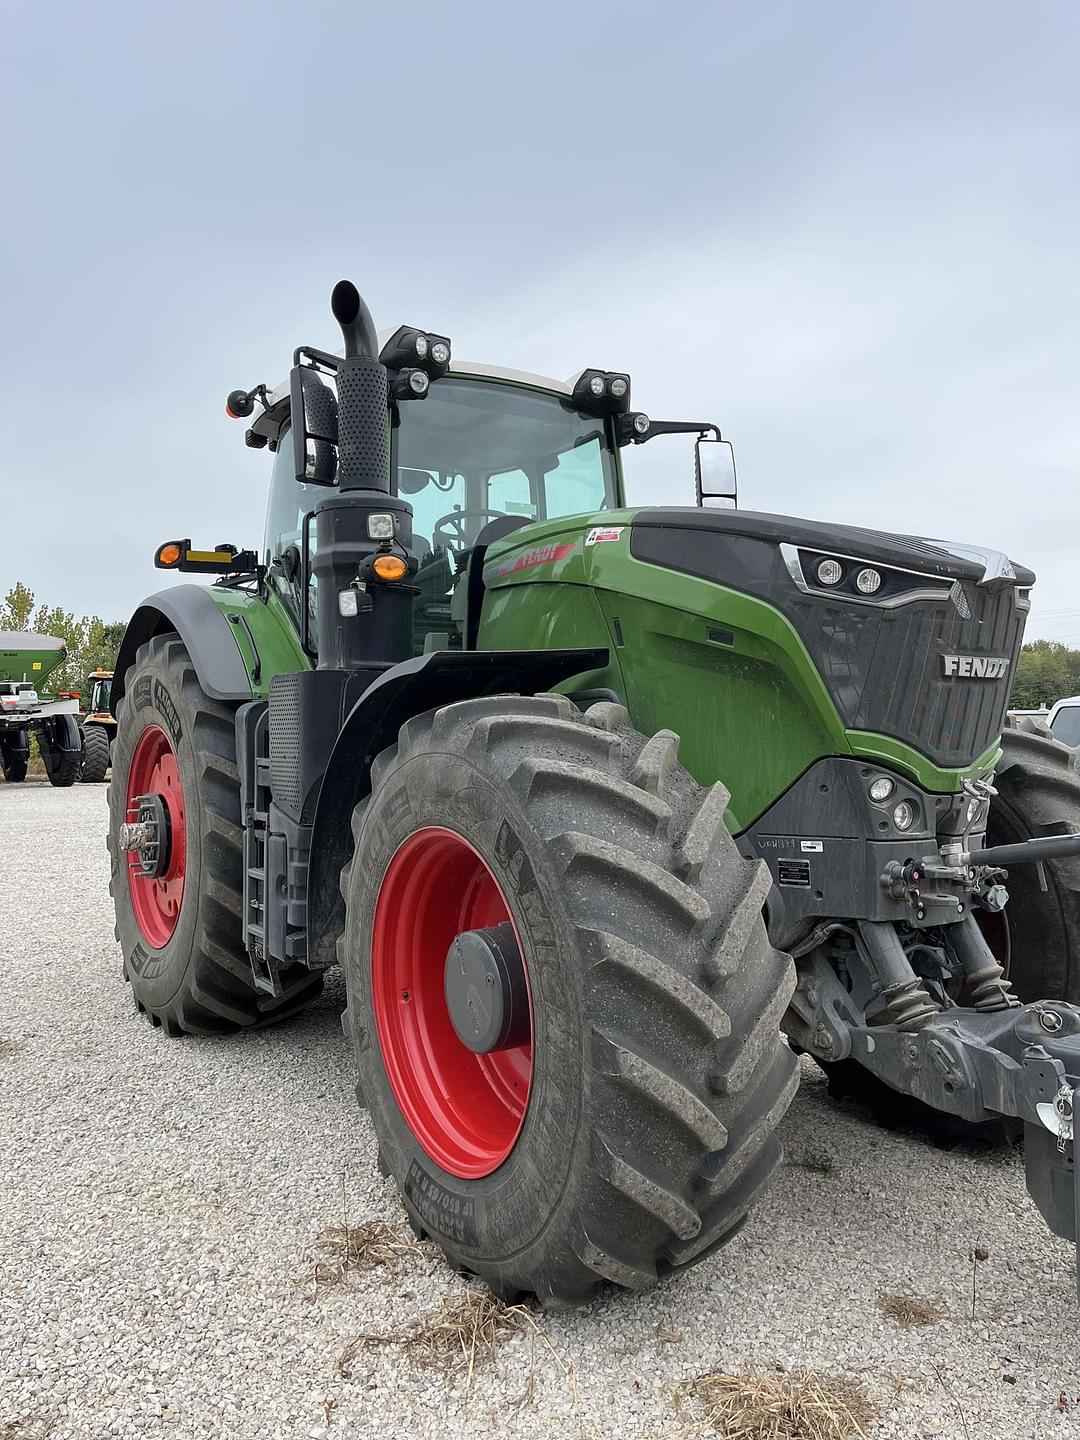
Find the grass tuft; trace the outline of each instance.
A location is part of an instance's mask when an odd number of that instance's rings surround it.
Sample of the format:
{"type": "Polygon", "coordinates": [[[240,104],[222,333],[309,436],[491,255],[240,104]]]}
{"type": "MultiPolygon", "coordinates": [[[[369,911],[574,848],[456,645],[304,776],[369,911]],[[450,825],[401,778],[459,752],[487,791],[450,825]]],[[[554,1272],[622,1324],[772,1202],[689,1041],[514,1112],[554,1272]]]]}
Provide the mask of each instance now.
{"type": "Polygon", "coordinates": [[[541,1324],[526,1305],[507,1305],[485,1290],[470,1288],[463,1293],[443,1301],[438,1311],[418,1318],[404,1330],[389,1333],[367,1332],[353,1339],[338,1358],[338,1369],[343,1379],[352,1379],[355,1360],[365,1349],[386,1345],[397,1346],[410,1363],[450,1375],[463,1374],[467,1377],[466,1393],[470,1389],[475,1371],[493,1361],[501,1344],[517,1336],[528,1336],[532,1344],[533,1359],[523,1402],[532,1403],[537,1373],[536,1341],[546,1350],[570,1384],[576,1402],[576,1378],[572,1367],[559,1358],[541,1324]]]}
{"type": "Polygon", "coordinates": [[[0,1440],[46,1440],[52,1433],[57,1422],[56,1416],[37,1413],[12,1418],[4,1422],[0,1422],[0,1440]]]}
{"type": "Polygon", "coordinates": [[[788,1161],[789,1165],[822,1175],[831,1174],[835,1167],[833,1158],[827,1151],[809,1150],[800,1155],[790,1157],[788,1161]]]}
{"type": "Polygon", "coordinates": [[[366,1273],[381,1267],[393,1273],[402,1259],[418,1252],[421,1247],[407,1232],[384,1221],[370,1220],[354,1225],[336,1225],[328,1227],[315,1239],[305,1252],[305,1258],[312,1267],[312,1275],[316,1288],[345,1285],[353,1274],[366,1273]]]}
{"type": "Polygon", "coordinates": [[[938,1299],[929,1298],[883,1291],[878,1298],[879,1307],[884,1316],[903,1328],[916,1328],[936,1324],[947,1316],[948,1312],[938,1299]]]}
{"type": "Polygon", "coordinates": [[[524,1332],[534,1320],[523,1305],[507,1306],[487,1291],[470,1289],[456,1298],[444,1300],[439,1310],[432,1315],[420,1317],[399,1333],[366,1332],[352,1340],[339,1359],[339,1370],[344,1378],[351,1378],[351,1366],[357,1355],[366,1348],[384,1345],[398,1346],[407,1357],[416,1364],[448,1372],[466,1370],[471,1374],[477,1367],[492,1361],[500,1342],[524,1332]]]}
{"type": "Polygon", "coordinates": [[[698,1413],[702,1430],[714,1430],[726,1440],[847,1440],[851,1437],[866,1437],[864,1428],[874,1417],[874,1411],[861,1388],[851,1379],[800,1372],[784,1373],[744,1371],[737,1376],[720,1372],[702,1375],[680,1388],[676,1400],[688,1400],[698,1413]]]}

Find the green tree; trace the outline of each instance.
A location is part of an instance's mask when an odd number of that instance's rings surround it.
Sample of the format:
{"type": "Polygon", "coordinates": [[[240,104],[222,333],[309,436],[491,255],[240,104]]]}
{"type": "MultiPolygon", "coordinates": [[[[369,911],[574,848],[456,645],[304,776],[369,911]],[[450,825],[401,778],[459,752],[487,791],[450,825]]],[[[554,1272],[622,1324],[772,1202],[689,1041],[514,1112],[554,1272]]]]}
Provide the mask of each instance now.
{"type": "Polygon", "coordinates": [[[1080,693],[1080,650],[1071,649],[1060,642],[1039,639],[1025,644],[1022,648],[1016,670],[1009,706],[1018,709],[1033,709],[1052,706],[1059,698],[1080,693]]]}
{"type": "Polygon", "coordinates": [[[48,679],[48,690],[84,690],[87,676],[96,668],[113,669],[125,627],[122,622],[107,622],[96,616],[77,617],[73,611],[39,604],[35,610],[35,596],[23,582],[17,581],[0,604],[0,630],[22,630],[64,639],[67,649],[67,659],[48,679]]]}
{"type": "Polygon", "coordinates": [[[7,594],[0,607],[0,631],[27,631],[30,627],[30,618],[34,608],[34,594],[21,581],[17,581],[7,594]]]}

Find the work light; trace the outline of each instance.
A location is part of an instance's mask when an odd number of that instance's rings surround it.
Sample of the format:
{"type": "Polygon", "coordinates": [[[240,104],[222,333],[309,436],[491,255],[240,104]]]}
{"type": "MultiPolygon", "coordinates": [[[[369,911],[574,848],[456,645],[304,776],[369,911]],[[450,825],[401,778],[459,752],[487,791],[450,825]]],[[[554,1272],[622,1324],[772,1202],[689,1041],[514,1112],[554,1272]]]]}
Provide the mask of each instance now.
{"type": "Polygon", "coordinates": [[[451,356],[450,338],[422,331],[415,327],[401,326],[383,345],[379,357],[382,364],[391,372],[420,365],[430,379],[437,379],[447,372],[451,356]]]}
{"type": "Polygon", "coordinates": [[[843,579],[844,571],[838,561],[831,559],[824,559],[819,562],[816,572],[818,581],[825,586],[835,586],[843,579]]]}

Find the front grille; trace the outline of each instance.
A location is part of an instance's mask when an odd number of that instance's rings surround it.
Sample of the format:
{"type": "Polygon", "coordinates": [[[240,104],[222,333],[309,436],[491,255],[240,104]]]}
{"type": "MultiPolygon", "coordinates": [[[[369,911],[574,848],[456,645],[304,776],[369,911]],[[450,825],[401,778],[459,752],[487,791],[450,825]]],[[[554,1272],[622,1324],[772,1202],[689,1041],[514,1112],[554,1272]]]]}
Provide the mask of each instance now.
{"type": "Polygon", "coordinates": [[[962,585],[970,614],[966,619],[955,602],[916,603],[890,610],[831,604],[819,598],[800,597],[789,609],[848,728],[881,733],[903,740],[942,766],[964,766],[982,754],[1000,734],[1011,685],[1013,668],[1020,649],[1026,612],[1017,607],[1013,587],[991,590],[972,584],[962,585]],[[943,654],[1006,657],[1010,663],[1000,679],[945,677],[942,661],[943,654]]]}

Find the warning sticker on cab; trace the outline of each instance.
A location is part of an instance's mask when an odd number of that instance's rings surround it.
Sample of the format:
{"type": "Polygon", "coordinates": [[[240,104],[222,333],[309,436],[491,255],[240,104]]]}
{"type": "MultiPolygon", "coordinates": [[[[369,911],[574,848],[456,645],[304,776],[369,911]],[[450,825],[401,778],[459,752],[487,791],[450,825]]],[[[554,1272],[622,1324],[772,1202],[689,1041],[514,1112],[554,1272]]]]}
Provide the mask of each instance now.
{"type": "Polygon", "coordinates": [[[599,543],[612,542],[618,541],[626,527],[622,526],[612,526],[610,527],[595,527],[588,532],[584,542],[586,546],[593,546],[599,543]]]}

